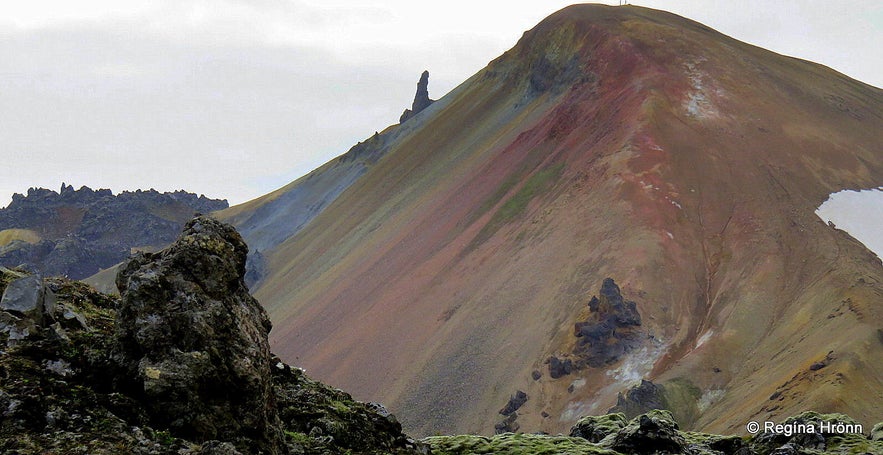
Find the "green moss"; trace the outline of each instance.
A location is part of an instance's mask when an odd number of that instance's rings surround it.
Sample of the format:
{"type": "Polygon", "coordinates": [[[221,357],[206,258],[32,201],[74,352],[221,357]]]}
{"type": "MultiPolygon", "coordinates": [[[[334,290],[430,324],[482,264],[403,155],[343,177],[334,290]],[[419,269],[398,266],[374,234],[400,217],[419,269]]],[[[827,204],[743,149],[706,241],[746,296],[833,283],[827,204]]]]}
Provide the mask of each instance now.
{"type": "Polygon", "coordinates": [[[154,438],[159,444],[167,446],[171,445],[175,442],[175,438],[167,431],[156,431],[154,434],[154,438]]]}
{"type": "Polygon", "coordinates": [[[352,413],[351,409],[346,403],[339,401],[332,401],[330,404],[335,411],[340,415],[344,415],[352,413]]]}
{"type": "Polygon", "coordinates": [[[516,172],[508,176],[491,196],[486,199],[475,211],[471,217],[469,225],[473,221],[478,218],[491,209],[522,179],[522,172],[516,172]]]}
{"type": "Polygon", "coordinates": [[[859,435],[844,435],[843,437],[830,439],[827,448],[829,453],[854,454],[883,453],[883,444],[879,441],[871,441],[859,435]]]}
{"type": "Polygon", "coordinates": [[[615,434],[628,424],[628,420],[624,414],[620,413],[614,413],[600,416],[587,416],[580,418],[572,428],[570,435],[574,437],[581,437],[591,442],[598,442],[610,435],[615,434]]]}
{"type": "Polygon", "coordinates": [[[700,413],[698,405],[702,395],[702,390],[696,386],[690,381],[684,378],[676,378],[663,384],[663,392],[666,408],[671,411],[676,421],[685,427],[691,427],[698,417],[700,413]]]}
{"type": "Polygon", "coordinates": [[[293,443],[301,445],[310,445],[313,443],[313,439],[308,435],[304,433],[292,431],[285,431],[285,434],[293,443]]]}
{"type": "MultiPolygon", "coordinates": [[[[477,235],[470,245],[468,249],[473,249],[491,237],[503,226],[520,216],[524,212],[531,200],[549,189],[549,183],[558,179],[564,168],[564,162],[559,164],[546,168],[535,173],[527,179],[521,187],[499,207],[488,222],[477,235]]],[[[514,183],[509,180],[516,180],[510,177],[501,186],[489,200],[499,199],[510,191],[514,183]]]]}
{"type": "Polygon", "coordinates": [[[508,433],[491,437],[472,435],[442,436],[427,437],[421,441],[430,445],[434,455],[489,454],[507,455],[524,454],[538,455],[567,454],[616,454],[617,452],[601,448],[581,438],[558,436],[508,433]]]}
{"type": "Polygon", "coordinates": [[[530,201],[536,196],[546,189],[549,181],[557,179],[560,175],[564,167],[564,163],[559,164],[540,171],[531,176],[519,190],[499,208],[491,220],[490,224],[505,224],[523,213],[530,201]]]}

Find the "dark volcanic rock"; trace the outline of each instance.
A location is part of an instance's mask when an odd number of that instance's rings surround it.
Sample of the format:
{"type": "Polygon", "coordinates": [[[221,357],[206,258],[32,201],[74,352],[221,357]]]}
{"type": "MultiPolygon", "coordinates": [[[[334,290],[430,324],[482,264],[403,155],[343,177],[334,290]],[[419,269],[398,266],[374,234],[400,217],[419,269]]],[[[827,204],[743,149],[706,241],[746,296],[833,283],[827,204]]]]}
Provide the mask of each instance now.
{"type": "Polygon", "coordinates": [[[429,98],[428,89],[429,72],[424,70],[417,84],[417,90],[412,105],[411,109],[405,109],[400,118],[400,123],[403,123],[423,110],[435,101],[429,98]]]}
{"type": "Polygon", "coordinates": [[[549,370],[551,378],[556,379],[561,377],[565,375],[571,374],[573,370],[573,362],[569,359],[562,360],[555,356],[549,357],[549,370]]]}
{"type": "Polygon", "coordinates": [[[686,442],[685,438],[678,432],[679,428],[672,416],[668,411],[655,410],[634,419],[625,427],[617,433],[611,447],[617,451],[630,454],[678,454],[682,453],[686,442]]]}
{"type": "MultiPolygon", "coordinates": [[[[478,435],[433,436],[424,439],[436,453],[453,454],[498,454],[502,455],[531,454],[578,454],[665,455],[769,455],[774,454],[829,455],[853,453],[870,454],[883,454],[883,444],[873,434],[869,437],[859,433],[825,433],[801,431],[790,435],[762,432],[748,439],[735,435],[720,435],[681,431],[669,411],[654,410],[628,421],[623,414],[582,417],[571,429],[569,437],[540,434],[510,434],[519,427],[512,416],[497,424],[496,435],[490,438],[478,435]]],[[[785,420],[784,424],[820,424],[824,422],[856,425],[855,421],[844,415],[808,412],[785,420]]]]}
{"type": "Polygon", "coordinates": [[[42,278],[35,275],[30,275],[15,280],[9,283],[3,292],[0,302],[0,310],[21,316],[31,317],[38,324],[43,323],[44,303],[46,291],[43,285],[42,278]]]}
{"type": "Polygon", "coordinates": [[[665,409],[668,407],[665,399],[663,386],[655,384],[652,381],[642,380],[640,385],[633,387],[627,391],[625,395],[619,393],[616,405],[608,410],[608,413],[623,413],[626,417],[631,418],[649,411],[656,409],[665,409]]]}
{"type": "Polygon", "coordinates": [[[587,416],[578,420],[570,430],[570,436],[583,438],[591,442],[599,442],[608,436],[617,433],[628,424],[628,419],[621,413],[609,413],[608,415],[600,416],[587,416]]]}
{"type": "Polygon", "coordinates": [[[526,393],[520,390],[518,390],[515,395],[511,395],[510,398],[505,407],[500,410],[498,413],[504,416],[508,416],[518,410],[523,404],[527,402],[528,398],[526,393]]]}
{"type": "Polygon", "coordinates": [[[355,401],[349,394],[323,385],[308,378],[302,371],[276,360],[273,369],[277,405],[283,426],[289,435],[294,434],[299,441],[308,443],[306,453],[361,453],[404,454],[417,453],[422,446],[405,435],[398,420],[381,405],[374,403],[363,403],[355,401]]]}
{"type": "Polygon", "coordinates": [[[282,441],[270,376],[271,357],[267,338],[271,325],[266,312],[248,292],[243,280],[248,249],[241,237],[232,227],[207,217],[197,217],[188,223],[181,237],[168,249],[156,254],[141,254],[134,257],[118,274],[117,286],[121,291],[122,302],[117,317],[118,347],[114,358],[121,368],[120,387],[134,396],[143,395],[153,422],[168,422],[175,435],[200,441],[216,439],[232,441],[240,448],[256,448],[267,453],[277,453],[282,441]]]}
{"type": "Polygon", "coordinates": [[[20,266],[49,275],[65,275],[75,279],[82,279],[126,259],[133,248],[155,250],[166,246],[176,238],[183,225],[196,212],[211,212],[228,207],[227,201],[211,199],[182,191],[161,193],[154,190],[126,192],[115,195],[107,189],[93,190],[85,186],[78,190],[63,184],[59,192],[38,188],[29,188],[27,195],[15,194],[9,206],[0,210],[0,231],[13,228],[28,230],[40,239],[16,240],[0,247],[0,265],[20,266]]]}
{"type": "Polygon", "coordinates": [[[513,412],[505,417],[497,423],[496,423],[494,428],[495,434],[512,433],[519,431],[520,425],[516,421],[518,416],[517,412],[513,412]]]}
{"type": "Polygon", "coordinates": [[[573,352],[587,365],[591,367],[600,367],[617,361],[625,354],[639,345],[641,338],[638,328],[641,324],[641,319],[635,302],[626,300],[622,297],[620,289],[612,278],[606,278],[603,282],[599,293],[600,297],[592,297],[588,304],[591,314],[589,320],[578,322],[574,325],[574,334],[578,339],[573,352]]]}

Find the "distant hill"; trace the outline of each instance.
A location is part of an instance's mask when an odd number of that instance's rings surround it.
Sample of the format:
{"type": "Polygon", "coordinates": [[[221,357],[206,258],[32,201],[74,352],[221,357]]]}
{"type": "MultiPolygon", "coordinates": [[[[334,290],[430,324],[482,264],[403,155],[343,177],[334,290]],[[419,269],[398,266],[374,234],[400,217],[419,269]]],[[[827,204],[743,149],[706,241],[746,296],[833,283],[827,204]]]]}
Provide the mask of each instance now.
{"type": "Polygon", "coordinates": [[[82,279],[124,260],[135,250],[155,250],[166,246],[178,236],[184,224],[196,212],[207,213],[229,207],[227,201],[211,199],[182,191],[161,193],[154,190],[125,191],[115,195],[108,189],[93,190],[85,186],[76,191],[71,185],[62,184],[59,192],[41,188],[30,188],[26,195],[15,194],[9,206],[0,210],[0,265],[12,267],[20,266],[49,275],[63,275],[75,279],[82,279]]]}
{"type": "Polygon", "coordinates": [[[273,194],[223,212],[261,252],[265,267],[255,293],[274,321],[271,343],[280,356],[360,398],[387,403],[410,431],[420,434],[508,430],[562,432],[582,414],[601,413],[614,406],[630,415],[650,406],[668,407],[685,428],[739,433],[749,420],[776,420],[808,409],[848,413],[867,425],[883,419],[883,268],[878,258],[849,235],[821,221],[813,212],[831,193],[847,188],[876,188],[883,183],[883,91],[816,64],[784,56],[729,38],[703,25],[669,13],[633,6],[576,5],[559,11],[526,33],[513,48],[424,110],[366,142],[371,158],[356,166],[345,155],[273,194]],[[500,416],[511,397],[518,398],[518,412],[500,416]]]}

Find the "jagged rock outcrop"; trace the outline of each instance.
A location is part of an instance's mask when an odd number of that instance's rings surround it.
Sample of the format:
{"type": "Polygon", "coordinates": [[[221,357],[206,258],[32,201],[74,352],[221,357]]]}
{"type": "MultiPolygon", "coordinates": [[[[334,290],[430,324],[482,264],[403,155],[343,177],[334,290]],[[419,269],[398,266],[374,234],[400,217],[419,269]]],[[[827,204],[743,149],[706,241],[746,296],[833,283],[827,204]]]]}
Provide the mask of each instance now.
{"type": "Polygon", "coordinates": [[[599,297],[593,296],[588,305],[591,313],[589,320],[576,323],[574,329],[574,334],[578,339],[577,344],[573,351],[586,365],[596,368],[613,363],[640,344],[640,333],[637,328],[641,326],[641,319],[635,302],[624,300],[619,287],[612,278],[605,278],[599,292],[599,297]]]}
{"type": "Polygon", "coordinates": [[[528,395],[519,389],[514,395],[511,395],[507,404],[498,412],[503,418],[498,420],[494,427],[495,434],[500,434],[510,432],[517,432],[521,425],[517,422],[518,414],[516,411],[528,400],[528,395]]]}
{"type": "Polygon", "coordinates": [[[517,422],[518,414],[516,411],[505,416],[497,422],[494,426],[494,434],[512,433],[517,432],[520,428],[520,424],[517,422]]]}
{"type": "Polygon", "coordinates": [[[664,387],[655,383],[642,379],[640,384],[629,389],[625,394],[620,393],[617,398],[617,404],[608,410],[608,413],[621,413],[630,418],[647,412],[654,409],[667,409],[664,387]]]}
{"type": "Polygon", "coordinates": [[[624,453],[635,454],[663,454],[667,453],[676,454],[682,453],[687,440],[680,434],[678,425],[668,411],[655,410],[646,414],[642,414],[633,420],[616,434],[611,445],[614,450],[624,453]]]}
{"type": "Polygon", "coordinates": [[[511,395],[509,400],[506,405],[498,413],[504,416],[507,416],[513,413],[519,409],[523,404],[527,402],[528,396],[524,391],[519,390],[513,395],[511,395]]]}
{"type": "Polygon", "coordinates": [[[154,190],[125,192],[115,195],[108,189],[93,190],[85,186],[76,191],[71,185],[62,184],[59,192],[41,188],[30,188],[26,195],[15,194],[9,206],[0,210],[0,232],[16,233],[0,244],[0,265],[11,267],[19,266],[48,275],[65,275],[75,279],[82,279],[126,259],[133,249],[157,250],[171,243],[179,233],[183,225],[195,212],[208,213],[228,207],[227,200],[215,200],[182,191],[160,193],[154,190]]]}
{"type": "Polygon", "coordinates": [[[143,397],[152,421],[170,422],[170,430],[177,436],[200,441],[217,439],[234,442],[238,447],[252,447],[264,453],[278,453],[282,438],[270,377],[271,357],[267,338],[271,325],[265,311],[249,293],[243,281],[248,247],[232,227],[207,217],[197,217],[187,224],[181,237],[169,248],[157,254],[138,254],[118,273],[117,286],[121,291],[122,303],[116,319],[117,345],[114,359],[120,366],[119,388],[132,395],[143,397]]]}
{"type": "Polygon", "coordinates": [[[417,90],[411,108],[404,111],[400,118],[399,123],[403,123],[423,110],[435,101],[429,98],[428,87],[429,72],[426,70],[422,73],[417,85],[417,90]]]}
{"type": "Polygon", "coordinates": [[[550,378],[557,379],[563,376],[571,374],[574,368],[573,363],[571,359],[560,359],[556,356],[552,356],[547,359],[549,367],[550,378]]]}
{"type": "Polygon", "coordinates": [[[51,291],[47,291],[43,285],[41,277],[30,275],[13,280],[6,287],[0,300],[0,310],[9,313],[31,318],[38,324],[42,324],[44,314],[52,313],[53,299],[51,291]]]}
{"type": "Polygon", "coordinates": [[[267,338],[270,325],[265,312],[243,284],[247,247],[232,227],[203,216],[188,222],[184,234],[169,248],[158,253],[139,255],[121,269],[118,280],[123,293],[121,299],[101,294],[84,284],[60,278],[42,279],[18,270],[0,268],[0,289],[4,294],[0,319],[0,378],[0,452],[27,455],[49,453],[132,454],[405,454],[426,453],[425,447],[404,435],[397,419],[380,405],[355,402],[350,395],[312,380],[270,354],[267,338]]]}
{"type": "Polygon", "coordinates": [[[35,275],[29,275],[19,270],[12,270],[0,267],[2,298],[0,298],[0,337],[5,337],[5,345],[11,349],[22,343],[41,340],[48,336],[56,339],[69,340],[69,332],[87,330],[89,326],[83,316],[69,305],[58,302],[53,287],[54,281],[47,285],[42,277],[35,275]]]}

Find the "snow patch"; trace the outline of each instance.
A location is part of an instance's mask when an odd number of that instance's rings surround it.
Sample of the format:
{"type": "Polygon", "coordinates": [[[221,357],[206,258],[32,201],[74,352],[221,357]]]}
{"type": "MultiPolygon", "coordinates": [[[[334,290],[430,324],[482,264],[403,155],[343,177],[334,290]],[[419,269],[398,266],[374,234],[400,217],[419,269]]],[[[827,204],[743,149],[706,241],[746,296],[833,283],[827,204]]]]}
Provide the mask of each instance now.
{"type": "Polygon", "coordinates": [[[692,117],[705,117],[706,112],[710,110],[710,103],[703,93],[699,92],[692,92],[689,97],[687,104],[687,110],[692,117]]]}
{"type": "Polygon", "coordinates": [[[823,221],[833,223],[838,229],[842,229],[861,242],[879,257],[883,258],[883,186],[877,188],[859,191],[845,190],[832,194],[815,212],[823,221]]]}
{"type": "Polygon", "coordinates": [[[720,96],[720,91],[714,88],[709,89],[704,84],[702,79],[708,76],[699,71],[694,63],[687,63],[688,75],[691,82],[692,90],[688,94],[688,98],[685,105],[685,108],[690,116],[698,118],[706,118],[717,117],[718,113],[706,94],[711,91],[720,96]]]}

